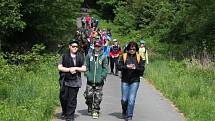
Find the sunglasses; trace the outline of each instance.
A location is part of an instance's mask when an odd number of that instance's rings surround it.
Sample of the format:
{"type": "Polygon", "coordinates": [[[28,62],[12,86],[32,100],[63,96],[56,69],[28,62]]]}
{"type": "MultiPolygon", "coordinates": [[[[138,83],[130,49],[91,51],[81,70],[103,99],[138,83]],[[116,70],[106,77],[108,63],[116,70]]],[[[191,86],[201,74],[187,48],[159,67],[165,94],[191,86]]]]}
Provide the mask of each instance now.
{"type": "Polygon", "coordinates": [[[70,46],[73,48],[78,48],[78,46],[70,46]]]}
{"type": "Polygon", "coordinates": [[[133,51],[131,50],[135,51],[137,49],[129,49],[129,50],[133,51]]]}

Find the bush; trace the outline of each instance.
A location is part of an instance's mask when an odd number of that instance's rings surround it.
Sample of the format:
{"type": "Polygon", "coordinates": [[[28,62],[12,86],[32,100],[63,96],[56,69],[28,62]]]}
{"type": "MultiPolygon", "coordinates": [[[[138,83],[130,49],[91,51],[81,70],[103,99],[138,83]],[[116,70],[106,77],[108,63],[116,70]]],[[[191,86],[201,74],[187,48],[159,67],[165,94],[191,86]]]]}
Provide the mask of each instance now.
{"type": "MultiPolygon", "coordinates": [[[[0,75],[0,116],[1,114],[0,120],[5,121],[13,120],[32,121],[41,121],[50,120],[52,113],[53,109],[58,103],[58,73],[56,68],[57,64],[57,60],[59,59],[59,56],[47,55],[41,56],[30,56],[34,59],[41,57],[34,63],[28,63],[17,65],[13,65],[6,63],[7,61],[0,55],[0,68],[1,66],[0,75]],[[28,66],[30,66],[30,70],[28,66]]],[[[30,54],[31,55],[35,55],[33,53],[29,53],[26,55],[20,55],[24,58],[28,58],[30,54]]]]}

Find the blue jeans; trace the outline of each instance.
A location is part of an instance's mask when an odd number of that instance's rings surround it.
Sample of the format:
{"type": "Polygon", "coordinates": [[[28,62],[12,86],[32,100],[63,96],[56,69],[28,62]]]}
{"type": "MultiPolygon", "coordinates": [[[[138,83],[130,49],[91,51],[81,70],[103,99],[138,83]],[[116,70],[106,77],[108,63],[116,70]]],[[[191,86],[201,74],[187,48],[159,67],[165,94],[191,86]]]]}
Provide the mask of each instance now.
{"type": "MultiPolygon", "coordinates": [[[[126,113],[127,111],[127,116],[128,118],[132,118],[134,109],[135,102],[137,91],[139,87],[139,83],[141,82],[134,82],[130,84],[128,83],[122,82],[121,85],[122,98],[122,102],[127,102],[127,108],[125,109],[127,109],[126,113]]],[[[123,107],[123,104],[122,105],[123,107]]]]}

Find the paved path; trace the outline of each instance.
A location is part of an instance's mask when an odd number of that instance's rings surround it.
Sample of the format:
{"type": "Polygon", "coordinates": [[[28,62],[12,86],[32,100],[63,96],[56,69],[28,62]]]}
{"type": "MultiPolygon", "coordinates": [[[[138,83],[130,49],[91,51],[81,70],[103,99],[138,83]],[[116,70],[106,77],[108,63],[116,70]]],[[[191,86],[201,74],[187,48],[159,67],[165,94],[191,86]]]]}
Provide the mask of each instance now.
{"type": "MultiPolygon", "coordinates": [[[[166,99],[156,90],[147,81],[143,80],[142,80],[138,91],[135,108],[134,113],[133,121],[185,121],[183,116],[179,113],[176,110],[167,99],[166,99]]],[[[113,75],[109,75],[108,74],[107,81],[104,86],[104,93],[103,100],[101,104],[101,113],[100,117],[95,121],[124,121],[121,117],[121,112],[120,95],[121,97],[120,88],[120,78],[113,75]]],[[[78,97],[78,104],[75,117],[76,121],[94,121],[96,120],[91,118],[91,116],[87,115],[87,107],[85,104],[85,100],[83,96],[83,91],[84,93],[86,83],[86,79],[84,77],[83,80],[83,85],[79,92],[78,97]]],[[[56,111],[54,120],[52,121],[60,121],[59,116],[61,112],[61,110],[59,107],[56,111]]]]}

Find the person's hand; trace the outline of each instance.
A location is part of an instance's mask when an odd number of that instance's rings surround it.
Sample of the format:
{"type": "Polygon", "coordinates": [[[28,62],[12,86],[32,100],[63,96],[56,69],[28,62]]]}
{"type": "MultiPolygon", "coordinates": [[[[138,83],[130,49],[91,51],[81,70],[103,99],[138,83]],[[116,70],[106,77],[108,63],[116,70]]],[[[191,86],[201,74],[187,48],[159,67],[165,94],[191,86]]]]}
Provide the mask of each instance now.
{"type": "Polygon", "coordinates": [[[76,71],[77,67],[70,67],[70,71],[69,69],[70,73],[72,73],[72,74],[76,73],[76,71]]]}
{"type": "Polygon", "coordinates": [[[127,68],[132,69],[133,65],[132,64],[128,64],[127,66],[126,64],[127,68]]]}
{"type": "Polygon", "coordinates": [[[136,69],[136,68],[135,64],[132,64],[132,69],[136,69]]]}

